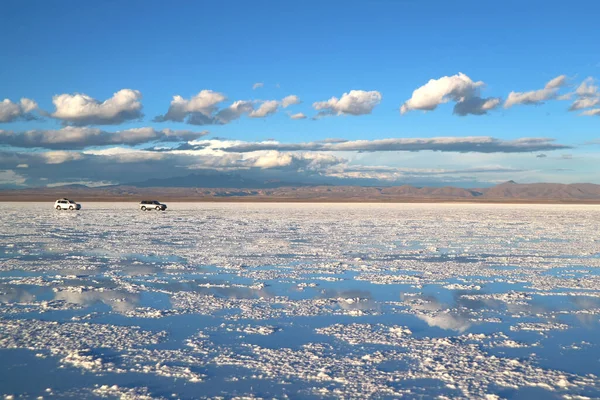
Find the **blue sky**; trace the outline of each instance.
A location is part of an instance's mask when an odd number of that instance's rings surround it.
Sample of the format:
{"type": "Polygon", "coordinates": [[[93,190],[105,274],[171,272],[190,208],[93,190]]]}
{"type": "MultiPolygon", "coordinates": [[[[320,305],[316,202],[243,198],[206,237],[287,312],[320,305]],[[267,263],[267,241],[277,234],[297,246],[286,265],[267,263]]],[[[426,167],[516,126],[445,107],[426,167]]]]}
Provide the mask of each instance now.
{"type": "Polygon", "coordinates": [[[284,2],[266,1],[195,2],[129,1],[80,2],[4,1],[0,27],[3,43],[0,71],[0,100],[5,99],[0,117],[0,185],[7,187],[81,182],[95,184],[140,180],[147,174],[164,177],[186,175],[200,168],[301,180],[338,179],[417,184],[487,185],[506,180],[600,183],[600,146],[588,143],[600,140],[600,117],[596,77],[600,78],[600,55],[597,28],[598,3],[594,1],[557,2],[543,1],[517,2],[375,0],[371,1],[284,2]],[[239,142],[295,144],[334,138],[350,140],[462,138],[474,136],[512,143],[510,150],[441,149],[438,142],[409,151],[378,147],[376,151],[312,148],[290,151],[275,146],[244,153],[226,150],[239,142]],[[124,89],[135,93],[121,115],[112,115],[115,106],[103,103],[124,89]],[[167,115],[175,95],[187,101],[185,113],[158,123],[157,117],[167,115]],[[224,120],[219,112],[237,101],[245,102],[235,118],[224,120]],[[211,107],[199,108],[192,99],[204,90],[211,90],[211,107]],[[520,146],[514,142],[524,138],[546,138],[548,146],[520,146]],[[125,174],[114,168],[102,175],[105,163],[118,163],[125,174]],[[202,116],[203,125],[186,123],[192,115],[202,116]],[[127,131],[126,144],[113,137],[117,131],[127,131]],[[159,133],[165,129],[198,133],[185,135],[159,133]],[[521,93],[521,98],[507,106],[510,92],[521,93]],[[316,105],[334,97],[340,102],[336,106],[316,105]],[[453,112],[459,104],[469,111],[464,117],[453,112]],[[258,110],[265,102],[273,108],[263,116],[258,110]],[[19,105],[22,98],[34,100],[36,107],[19,105]],[[590,106],[568,111],[577,100],[590,106]],[[431,80],[435,82],[416,97],[412,95],[431,80]],[[60,110],[52,98],[67,96],[60,110]],[[291,105],[284,108],[282,99],[295,95],[291,105]],[[542,92],[546,85],[557,77],[556,85],[542,92]],[[400,111],[402,104],[413,104],[403,115],[400,111]],[[179,148],[188,143],[186,150],[163,151],[167,148],[179,148]],[[78,102],[77,95],[86,95],[85,104],[78,102]],[[23,134],[36,131],[25,143],[23,134]]]}

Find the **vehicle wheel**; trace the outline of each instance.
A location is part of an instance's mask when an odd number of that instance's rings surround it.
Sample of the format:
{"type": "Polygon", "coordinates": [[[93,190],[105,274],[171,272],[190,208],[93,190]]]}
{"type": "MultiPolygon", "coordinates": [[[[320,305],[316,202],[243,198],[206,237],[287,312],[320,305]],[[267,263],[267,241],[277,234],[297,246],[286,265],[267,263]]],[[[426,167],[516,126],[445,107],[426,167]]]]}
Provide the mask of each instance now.
{"type": "Polygon", "coordinates": [[[160,211],[161,209],[160,205],[159,207],[158,205],[156,208],[157,211],[160,211]]]}
{"type": "Polygon", "coordinates": [[[61,206],[57,206],[56,209],[57,210],[61,210],[61,206]]]}
{"type": "Polygon", "coordinates": [[[74,209],[73,206],[69,206],[69,210],[73,210],[74,209]]]}
{"type": "Polygon", "coordinates": [[[141,209],[142,211],[146,211],[146,207],[144,206],[142,206],[141,209]]]}

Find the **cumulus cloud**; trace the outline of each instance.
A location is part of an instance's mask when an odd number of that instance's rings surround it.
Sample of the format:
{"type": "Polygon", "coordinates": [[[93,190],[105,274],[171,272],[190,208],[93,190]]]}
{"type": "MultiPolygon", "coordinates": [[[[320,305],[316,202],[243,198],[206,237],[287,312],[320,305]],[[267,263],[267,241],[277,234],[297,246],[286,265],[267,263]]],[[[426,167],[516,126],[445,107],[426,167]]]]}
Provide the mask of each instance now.
{"type": "Polygon", "coordinates": [[[470,115],[482,115],[495,108],[500,104],[500,98],[482,98],[479,94],[480,90],[485,84],[481,81],[474,82],[470,77],[460,72],[459,74],[451,76],[445,76],[438,79],[431,79],[424,85],[413,91],[411,98],[404,103],[400,108],[400,112],[403,114],[413,110],[431,111],[436,109],[440,105],[451,101],[456,103],[454,109],[454,113],[461,116],[470,115]]]}
{"type": "MultiPolygon", "coordinates": [[[[221,122],[219,123],[225,124],[237,119],[239,119],[242,115],[251,113],[255,109],[251,101],[239,100],[241,101],[236,101],[228,107],[219,111],[216,116],[217,120],[221,122]]],[[[193,121],[188,121],[189,123],[193,123],[193,121]]]]}
{"type": "Polygon", "coordinates": [[[260,105],[258,109],[254,110],[249,113],[249,116],[253,118],[260,118],[268,116],[273,114],[277,112],[279,104],[276,100],[268,100],[270,101],[265,101],[260,105]]]}
{"type": "MultiPolygon", "coordinates": [[[[45,186],[69,182],[103,182],[126,183],[143,181],[152,178],[164,178],[189,175],[193,170],[201,169],[217,171],[233,171],[237,174],[244,173],[251,179],[273,179],[277,180],[293,178],[302,181],[299,176],[319,176],[326,167],[346,161],[330,154],[285,152],[271,151],[248,153],[227,153],[216,149],[218,144],[214,143],[198,150],[175,150],[158,152],[125,147],[115,147],[100,149],[90,149],[82,151],[8,152],[0,152],[0,170],[15,170],[18,164],[28,164],[28,169],[20,169],[30,185],[41,184],[45,186]],[[127,169],[122,165],[127,163],[127,169]]],[[[212,140],[206,142],[219,142],[212,140]]]]}
{"type": "Polygon", "coordinates": [[[561,75],[554,78],[548,82],[545,86],[545,88],[552,89],[557,89],[563,87],[566,83],[566,75],[561,75]]]}
{"type": "Polygon", "coordinates": [[[35,119],[35,116],[30,113],[39,108],[36,102],[30,99],[26,98],[21,98],[19,103],[14,103],[9,99],[4,99],[0,104],[0,122],[12,122],[21,119],[29,120],[31,119],[35,119]]]}
{"type": "Polygon", "coordinates": [[[594,109],[586,110],[581,113],[580,115],[587,116],[600,116],[600,108],[596,108],[594,109]]]}
{"type": "Polygon", "coordinates": [[[498,98],[489,98],[485,99],[480,97],[474,96],[476,97],[467,98],[457,103],[454,108],[454,113],[461,116],[472,115],[482,115],[487,114],[487,112],[496,108],[500,105],[502,99],[498,98]]]}
{"type": "Polygon", "coordinates": [[[509,108],[515,105],[523,104],[526,105],[534,105],[541,104],[545,101],[556,98],[559,90],[561,88],[566,84],[566,75],[561,75],[555,78],[554,78],[547,83],[543,89],[525,92],[511,92],[504,104],[504,108],[509,108]]]}
{"type": "Polygon", "coordinates": [[[87,156],[92,156],[98,159],[107,159],[115,163],[134,163],[152,161],[159,161],[170,157],[170,155],[165,153],[159,153],[143,150],[137,150],[126,148],[115,147],[101,150],[87,150],[80,154],[87,156]]]}
{"type": "Polygon", "coordinates": [[[345,160],[329,154],[313,153],[294,153],[274,151],[268,151],[261,154],[244,159],[240,164],[242,165],[260,168],[264,169],[290,167],[295,170],[312,171],[321,171],[332,165],[338,164],[344,162],[345,160]]]}
{"type": "Polygon", "coordinates": [[[272,168],[279,167],[288,166],[292,163],[293,159],[292,155],[289,153],[282,153],[275,151],[270,151],[265,154],[252,159],[251,160],[253,167],[264,168],[272,168]]]}
{"type": "Polygon", "coordinates": [[[142,117],[142,105],[140,101],[142,97],[141,93],[137,90],[123,89],[113,94],[111,98],[101,102],[85,94],[62,94],[54,96],[52,101],[55,107],[55,112],[50,115],[66,124],[79,126],[86,125],[110,125],[122,123],[126,121],[138,119],[142,117]]]}
{"type": "Polygon", "coordinates": [[[292,105],[300,104],[301,102],[298,96],[294,95],[290,95],[285,97],[281,100],[281,106],[284,108],[286,108],[292,105]]]}
{"type": "Polygon", "coordinates": [[[275,114],[280,106],[285,108],[289,106],[300,102],[299,97],[292,95],[286,97],[280,101],[274,100],[251,101],[247,100],[241,100],[235,101],[227,107],[219,109],[219,104],[227,99],[224,94],[210,90],[203,90],[188,100],[180,96],[174,96],[169,108],[166,114],[158,116],[153,120],[156,122],[163,122],[167,121],[184,122],[194,125],[221,125],[229,123],[247,114],[250,118],[261,118],[275,114]],[[258,108],[255,108],[255,104],[259,104],[258,108]]]}
{"type": "Polygon", "coordinates": [[[50,151],[44,152],[39,154],[39,157],[44,160],[46,164],[60,164],[72,161],[82,160],[85,156],[82,154],[77,152],[61,151],[50,151]]]}
{"type": "Polygon", "coordinates": [[[580,99],[576,99],[569,109],[569,111],[573,111],[588,108],[593,107],[599,104],[600,104],[600,98],[578,98],[580,99]]]}
{"type": "Polygon", "coordinates": [[[307,118],[305,114],[301,113],[295,113],[297,114],[292,114],[291,113],[290,118],[296,120],[305,119],[307,118]]]}
{"type": "MultiPolygon", "coordinates": [[[[494,174],[513,174],[522,170],[491,164],[460,169],[429,168],[431,169],[389,166],[357,165],[356,162],[368,158],[354,156],[357,152],[422,151],[497,153],[543,152],[569,148],[546,138],[526,138],[508,141],[488,137],[436,138],[361,140],[351,141],[340,139],[332,139],[313,142],[284,144],[272,140],[258,143],[219,139],[185,141],[185,145],[172,149],[165,146],[143,150],[125,146],[97,148],[85,147],[84,151],[65,151],[78,148],[71,143],[52,148],[61,150],[0,152],[0,170],[14,170],[26,178],[28,185],[68,182],[104,182],[127,183],[147,180],[149,176],[157,179],[188,175],[194,170],[234,171],[245,178],[291,182],[334,182],[340,179],[350,182],[354,179],[365,179],[392,182],[401,180],[405,183],[409,181],[438,183],[442,181],[473,180],[473,176],[488,177],[494,174]]],[[[159,134],[169,139],[173,137],[191,139],[175,131],[148,131],[142,134],[143,140],[148,140],[159,134]]],[[[128,130],[120,133],[109,140],[126,142],[135,131],[128,130]]],[[[89,134],[82,139],[87,143],[97,141],[103,134],[89,134]]],[[[59,131],[73,130],[74,139],[81,139],[78,127],[66,127],[59,131]]]]}
{"type": "Polygon", "coordinates": [[[275,114],[278,110],[280,106],[284,108],[301,103],[299,97],[295,95],[290,95],[285,97],[280,101],[274,100],[270,100],[262,101],[259,107],[249,113],[249,117],[254,118],[260,118],[275,114]]]}
{"type": "MultiPolygon", "coordinates": [[[[569,111],[579,110],[593,107],[600,104],[600,94],[598,90],[598,86],[594,84],[595,80],[591,77],[589,77],[581,83],[575,91],[576,99],[570,107],[569,111]]],[[[584,112],[580,115],[596,115],[595,113],[584,112]]]]}
{"type": "Polygon", "coordinates": [[[377,105],[380,104],[382,97],[381,93],[377,91],[352,90],[348,93],[344,93],[341,98],[333,97],[326,101],[322,101],[313,103],[313,109],[321,111],[317,116],[334,115],[354,115],[354,116],[370,114],[377,105]]]}
{"type": "Polygon", "coordinates": [[[598,86],[594,85],[595,80],[591,77],[589,77],[585,80],[584,80],[576,90],[576,94],[581,97],[594,97],[598,96],[598,86]]]}
{"type": "Polygon", "coordinates": [[[0,130],[0,145],[7,145],[15,147],[30,148],[67,149],[80,149],[92,146],[115,145],[119,144],[134,145],[155,141],[164,142],[174,141],[172,142],[195,140],[207,134],[207,131],[199,132],[166,129],[158,130],[148,127],[131,129],[114,132],[108,132],[97,128],[68,126],[57,130],[34,130],[18,133],[11,131],[0,130]]]}
{"type": "Polygon", "coordinates": [[[258,82],[254,84],[252,88],[254,89],[252,90],[256,90],[256,89],[264,87],[264,83],[260,82],[258,82]]]}
{"type": "Polygon", "coordinates": [[[188,100],[178,95],[174,96],[169,108],[166,114],[155,117],[156,122],[172,121],[177,122],[183,122],[185,118],[188,118],[188,123],[193,123],[197,125],[205,125],[218,123],[213,114],[217,111],[219,102],[220,103],[227,99],[224,94],[210,90],[202,90],[197,95],[193,96],[188,100]]]}
{"type": "Polygon", "coordinates": [[[393,151],[407,151],[411,152],[422,151],[463,152],[490,153],[512,153],[546,151],[571,148],[568,146],[554,143],[554,139],[548,138],[523,138],[515,140],[503,140],[491,137],[436,137],[434,138],[409,138],[387,139],[328,142],[312,142],[284,144],[272,141],[264,142],[235,144],[222,150],[230,152],[249,152],[265,150],[292,151],[347,151],[370,152],[393,151]]]}

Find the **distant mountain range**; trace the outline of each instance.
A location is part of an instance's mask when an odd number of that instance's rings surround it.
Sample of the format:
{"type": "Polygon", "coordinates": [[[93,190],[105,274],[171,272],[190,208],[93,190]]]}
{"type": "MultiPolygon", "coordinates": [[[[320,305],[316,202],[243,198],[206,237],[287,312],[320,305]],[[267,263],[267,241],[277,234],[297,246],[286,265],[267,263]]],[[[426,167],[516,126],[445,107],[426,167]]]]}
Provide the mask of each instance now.
{"type": "Polygon", "coordinates": [[[261,181],[256,179],[246,178],[238,174],[231,174],[212,171],[199,171],[199,172],[185,176],[160,179],[153,178],[145,181],[122,185],[119,186],[150,187],[165,187],[194,188],[198,187],[205,188],[232,188],[261,189],[274,188],[288,186],[309,186],[309,184],[298,182],[286,182],[274,179],[261,181]]]}
{"type": "Polygon", "coordinates": [[[489,188],[425,187],[417,187],[408,185],[396,186],[337,186],[311,185],[271,181],[264,182],[254,181],[228,175],[220,181],[212,178],[200,187],[189,187],[196,182],[203,181],[202,175],[191,175],[186,177],[166,179],[154,179],[135,184],[91,188],[83,185],[7,190],[0,191],[0,201],[51,201],[61,197],[68,197],[80,201],[139,201],[143,199],[156,199],[164,201],[290,201],[359,202],[414,202],[457,201],[480,202],[580,203],[600,203],[600,185],[586,183],[570,184],[541,183],[521,184],[510,181],[489,188]]]}

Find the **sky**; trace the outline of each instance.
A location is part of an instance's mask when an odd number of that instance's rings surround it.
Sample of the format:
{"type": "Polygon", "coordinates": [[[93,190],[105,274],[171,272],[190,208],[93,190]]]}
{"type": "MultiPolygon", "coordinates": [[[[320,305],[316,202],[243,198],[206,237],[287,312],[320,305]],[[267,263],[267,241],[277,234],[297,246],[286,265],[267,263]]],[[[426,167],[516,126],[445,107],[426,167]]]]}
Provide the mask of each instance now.
{"type": "Polygon", "coordinates": [[[97,186],[128,183],[214,171],[263,180],[311,183],[482,187],[512,180],[519,182],[600,183],[600,43],[597,26],[600,4],[596,1],[419,1],[415,0],[325,1],[114,1],[93,2],[5,0],[0,7],[0,34],[3,39],[0,61],[0,189],[75,184],[97,186]]]}

